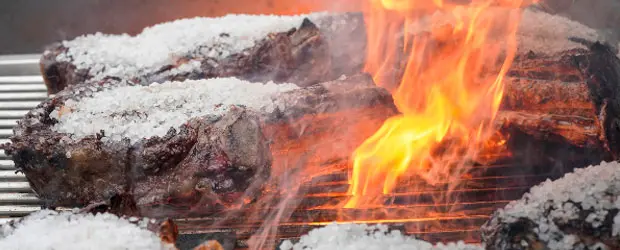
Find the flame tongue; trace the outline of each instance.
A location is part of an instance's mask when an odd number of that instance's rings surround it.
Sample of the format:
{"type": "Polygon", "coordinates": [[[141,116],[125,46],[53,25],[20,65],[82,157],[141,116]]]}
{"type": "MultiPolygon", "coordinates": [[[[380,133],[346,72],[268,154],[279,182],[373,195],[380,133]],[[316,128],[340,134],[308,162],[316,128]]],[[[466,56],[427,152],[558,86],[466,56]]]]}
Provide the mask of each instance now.
{"type": "Polygon", "coordinates": [[[475,0],[468,5],[456,5],[437,0],[370,0],[368,13],[366,17],[368,28],[368,46],[366,71],[373,74],[376,83],[391,90],[396,105],[402,115],[388,119],[376,133],[355,150],[349,192],[351,197],[344,207],[349,208],[382,204],[382,195],[392,193],[400,177],[415,175],[432,184],[453,175],[463,174],[467,169],[464,159],[475,156],[477,149],[493,132],[492,121],[500,105],[503,89],[502,80],[514,57],[516,50],[516,34],[523,0],[475,0]],[[432,9],[440,14],[431,17],[431,30],[423,34],[409,35],[408,31],[421,30],[422,16],[427,18],[432,9]],[[438,155],[432,152],[438,147],[442,147],[442,153],[438,155]],[[444,142],[447,137],[458,139],[448,144],[444,142]],[[394,68],[404,68],[404,72],[395,72],[394,68]],[[403,54],[407,54],[406,60],[401,59],[403,54]]]}

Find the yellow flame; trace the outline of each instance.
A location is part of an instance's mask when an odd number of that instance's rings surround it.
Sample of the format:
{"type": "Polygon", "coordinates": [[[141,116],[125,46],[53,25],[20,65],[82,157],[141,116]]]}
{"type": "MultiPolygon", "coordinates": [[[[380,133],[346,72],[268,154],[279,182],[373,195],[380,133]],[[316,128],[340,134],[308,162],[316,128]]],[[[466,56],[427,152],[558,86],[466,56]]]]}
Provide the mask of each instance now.
{"type": "Polygon", "coordinates": [[[400,177],[417,175],[432,184],[448,176],[455,163],[463,162],[462,157],[476,154],[476,145],[481,143],[493,133],[492,123],[501,102],[503,93],[503,78],[511,64],[516,52],[516,34],[520,17],[520,7],[527,4],[520,0],[473,0],[469,5],[458,5],[438,0],[370,0],[366,16],[368,40],[366,71],[373,74],[376,83],[391,90],[395,104],[402,114],[388,119],[378,131],[358,147],[353,156],[354,160],[348,193],[351,197],[345,205],[346,209],[381,203],[380,197],[393,191],[400,177]],[[430,19],[430,26],[422,26],[422,18],[430,19]],[[447,137],[456,142],[442,144],[447,137]],[[442,154],[433,153],[436,148],[442,148],[442,154]]]}

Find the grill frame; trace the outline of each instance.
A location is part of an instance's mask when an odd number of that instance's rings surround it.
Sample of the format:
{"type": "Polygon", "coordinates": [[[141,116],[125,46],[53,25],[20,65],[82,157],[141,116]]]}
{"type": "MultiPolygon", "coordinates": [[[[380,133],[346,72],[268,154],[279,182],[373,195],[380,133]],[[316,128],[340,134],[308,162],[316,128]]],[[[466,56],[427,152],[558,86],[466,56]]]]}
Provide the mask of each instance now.
{"type": "MultiPolygon", "coordinates": [[[[47,97],[47,90],[40,72],[39,62],[40,54],[24,54],[20,55],[0,55],[0,143],[7,143],[12,135],[12,130],[17,121],[30,110],[34,108],[47,97]]],[[[17,173],[13,161],[1,150],[0,155],[0,223],[5,223],[13,219],[24,216],[41,209],[41,202],[36,196],[22,173],[17,173]]]]}

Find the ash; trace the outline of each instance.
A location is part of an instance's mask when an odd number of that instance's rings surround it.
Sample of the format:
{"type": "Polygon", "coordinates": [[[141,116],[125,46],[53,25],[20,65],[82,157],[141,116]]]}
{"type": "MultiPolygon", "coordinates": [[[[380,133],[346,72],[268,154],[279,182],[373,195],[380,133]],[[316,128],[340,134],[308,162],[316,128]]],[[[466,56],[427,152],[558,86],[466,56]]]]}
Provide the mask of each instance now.
{"type": "Polygon", "coordinates": [[[150,249],[154,250],[173,249],[169,245],[164,245],[156,234],[146,229],[147,221],[143,220],[136,225],[111,214],[78,214],[71,212],[59,212],[47,210],[42,210],[26,217],[14,228],[10,224],[0,225],[0,249],[20,250],[41,249],[85,250],[90,249],[150,249]]]}
{"type": "Polygon", "coordinates": [[[110,140],[119,141],[126,138],[132,142],[155,136],[163,136],[172,128],[177,128],[192,118],[199,117],[211,117],[216,118],[225,113],[231,105],[241,105],[253,110],[270,113],[274,111],[279,104],[272,95],[299,88],[295,84],[252,83],[234,78],[217,78],[204,80],[190,80],[182,82],[167,82],[159,84],[155,83],[149,86],[123,86],[94,93],[91,97],[87,97],[80,100],[69,100],[49,114],[59,122],[51,129],[58,132],[67,134],[73,139],[79,139],[105,131],[103,141],[110,140]]]}
{"type": "Polygon", "coordinates": [[[585,223],[589,223],[594,230],[601,227],[606,216],[616,210],[613,220],[612,236],[618,236],[620,232],[620,213],[616,213],[620,207],[620,164],[616,162],[604,162],[599,165],[576,170],[555,181],[548,180],[539,185],[534,187],[519,200],[511,202],[503,209],[497,211],[494,220],[501,220],[507,223],[513,223],[522,218],[527,218],[534,222],[536,227],[534,231],[540,240],[547,242],[549,249],[585,249],[584,242],[578,241],[579,236],[562,231],[558,224],[567,224],[571,220],[578,219],[582,213],[586,213],[585,223]]]}
{"type": "MultiPolygon", "coordinates": [[[[199,17],[188,19],[182,19],[145,28],[141,33],[135,36],[130,36],[126,34],[118,35],[111,35],[99,33],[81,36],[69,41],[63,41],[64,47],[68,48],[68,52],[58,55],[57,60],[71,62],[79,69],[90,69],[90,73],[97,80],[105,76],[114,76],[122,78],[126,78],[140,75],[150,70],[175,63],[175,59],[186,57],[198,58],[205,57],[220,59],[254,46],[257,41],[264,38],[270,33],[285,32],[300,25],[304,18],[318,18],[326,13],[315,13],[309,15],[287,16],[263,15],[228,15],[216,18],[209,18],[199,17]]],[[[181,69],[187,72],[200,68],[200,61],[193,61],[181,69]]]]}
{"type": "Polygon", "coordinates": [[[389,231],[386,225],[379,225],[371,226],[363,224],[338,224],[334,223],[322,228],[312,230],[306,235],[302,236],[299,242],[295,244],[289,241],[283,242],[279,250],[379,250],[384,250],[384,249],[397,250],[482,250],[483,248],[477,245],[466,244],[462,242],[434,245],[428,242],[405,236],[399,230],[389,231]]]}

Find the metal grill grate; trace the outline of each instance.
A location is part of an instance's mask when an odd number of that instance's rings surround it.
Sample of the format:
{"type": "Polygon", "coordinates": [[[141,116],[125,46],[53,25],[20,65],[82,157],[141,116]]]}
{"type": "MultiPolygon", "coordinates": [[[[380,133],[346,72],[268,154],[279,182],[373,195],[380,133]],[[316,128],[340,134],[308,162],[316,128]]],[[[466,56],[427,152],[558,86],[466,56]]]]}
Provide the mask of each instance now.
{"type": "MultiPolygon", "coordinates": [[[[47,97],[46,88],[41,77],[38,63],[40,54],[30,54],[28,55],[10,55],[0,56],[0,143],[8,142],[9,138],[12,134],[12,128],[21,117],[47,97]]],[[[12,160],[2,151],[0,153],[0,223],[11,220],[12,218],[24,216],[40,209],[40,202],[32,191],[24,175],[20,173],[15,173],[15,167],[12,160]]]]}

